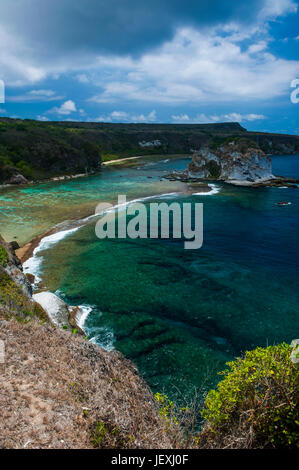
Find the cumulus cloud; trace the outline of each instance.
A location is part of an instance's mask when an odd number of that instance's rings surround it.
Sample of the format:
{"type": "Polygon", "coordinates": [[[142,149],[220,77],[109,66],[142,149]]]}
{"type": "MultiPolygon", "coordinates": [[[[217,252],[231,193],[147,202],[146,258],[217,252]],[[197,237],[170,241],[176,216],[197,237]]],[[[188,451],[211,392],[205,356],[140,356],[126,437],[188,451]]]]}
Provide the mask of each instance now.
{"type": "Polygon", "coordinates": [[[21,35],[29,46],[34,47],[36,55],[45,55],[46,50],[49,59],[54,56],[65,56],[79,50],[86,53],[101,53],[124,54],[141,53],[154,47],[171,38],[176,28],[184,26],[203,27],[232,22],[236,22],[247,26],[259,20],[261,22],[296,10],[296,0],[236,0],[231,0],[227,2],[220,0],[189,0],[185,2],[178,0],[121,0],[109,0],[104,1],[94,0],[82,0],[76,3],[72,0],[19,0],[15,2],[8,0],[1,0],[1,21],[12,33],[21,35]]]}
{"type": "Polygon", "coordinates": [[[191,119],[190,119],[189,115],[185,113],[186,114],[172,115],[171,117],[173,121],[180,123],[186,123],[190,122],[191,119]]]}
{"type": "Polygon", "coordinates": [[[267,117],[262,114],[256,114],[252,113],[248,114],[232,113],[228,114],[226,114],[224,115],[224,119],[228,121],[236,121],[240,122],[245,121],[252,121],[266,119],[266,118],[267,117]]]}
{"type": "Polygon", "coordinates": [[[204,38],[206,31],[221,25],[237,25],[241,31],[257,30],[263,27],[265,21],[271,20],[296,10],[296,0],[231,0],[227,2],[220,0],[189,0],[185,2],[178,0],[123,0],[108,0],[99,2],[98,0],[83,0],[75,3],[71,0],[19,0],[15,2],[8,0],[1,0],[0,35],[1,50],[0,55],[0,68],[3,79],[12,87],[26,83],[35,83],[49,76],[55,77],[70,71],[77,73],[77,79],[82,83],[86,83],[89,79],[86,73],[95,61],[101,66],[101,57],[148,57],[149,52],[167,42],[172,44],[178,29],[186,28],[201,31],[204,38]]]}
{"type": "Polygon", "coordinates": [[[37,118],[37,120],[46,122],[49,121],[49,120],[50,119],[45,116],[38,115],[37,118]]]}
{"type": "Polygon", "coordinates": [[[59,107],[55,107],[50,110],[49,113],[56,113],[62,115],[68,115],[72,113],[72,112],[76,112],[77,110],[75,102],[71,100],[67,100],[59,107]]]}
{"type": "Polygon", "coordinates": [[[171,118],[174,123],[207,123],[228,122],[244,122],[249,121],[249,122],[253,121],[266,119],[266,116],[259,114],[255,114],[253,113],[249,114],[245,114],[237,113],[233,112],[233,113],[217,115],[207,115],[203,113],[199,114],[194,117],[190,117],[187,113],[176,115],[172,115],[171,118]]]}
{"type": "MultiPolygon", "coordinates": [[[[262,100],[276,97],[284,93],[289,87],[290,80],[299,73],[299,61],[284,60],[269,53],[266,40],[257,41],[255,31],[250,38],[247,31],[243,34],[233,26],[230,30],[226,27],[224,32],[223,28],[212,29],[204,34],[193,29],[185,28],[178,31],[173,40],[164,44],[158,49],[135,60],[129,58],[121,66],[118,61],[116,67],[118,74],[123,71],[121,79],[98,82],[102,89],[101,93],[93,96],[91,100],[97,103],[113,102],[121,99],[128,100],[174,104],[189,102],[214,102],[237,100],[243,100],[247,101],[254,99],[262,100]],[[244,38],[248,45],[244,48],[244,38]]],[[[110,60],[109,67],[113,77],[113,60],[110,60]]]]}
{"type": "MultiPolygon", "coordinates": [[[[4,80],[7,90],[7,100],[16,103],[36,103],[35,111],[42,118],[49,113],[65,119],[77,112],[77,117],[98,116],[98,120],[113,122],[157,122],[156,112],[148,113],[151,108],[161,109],[168,107],[167,115],[175,122],[218,122],[222,120],[255,121],[263,118],[263,105],[288,94],[290,81],[299,75],[299,60],[291,60],[276,54],[275,43],[269,23],[296,11],[298,1],[292,0],[196,0],[143,0],[82,0],[78,2],[70,0],[20,0],[1,0],[0,33],[0,78],[4,80]],[[55,100],[60,104],[46,112],[36,104],[55,100]],[[60,91],[66,86],[77,101],[67,100],[67,94],[60,96],[54,91],[56,86],[60,91]],[[121,110],[132,110],[135,106],[142,110],[135,113],[121,110]],[[207,113],[196,114],[197,109],[203,110],[207,113]],[[243,109],[246,113],[229,112],[243,109]]],[[[12,109],[14,113],[18,105],[10,103],[12,109]]],[[[295,37],[297,31],[288,32],[295,37]]]]}
{"type": "Polygon", "coordinates": [[[95,119],[90,119],[91,121],[102,122],[120,122],[143,123],[149,123],[157,121],[156,111],[154,110],[147,114],[139,114],[131,113],[123,111],[119,111],[115,110],[108,114],[99,116],[95,119]]]}

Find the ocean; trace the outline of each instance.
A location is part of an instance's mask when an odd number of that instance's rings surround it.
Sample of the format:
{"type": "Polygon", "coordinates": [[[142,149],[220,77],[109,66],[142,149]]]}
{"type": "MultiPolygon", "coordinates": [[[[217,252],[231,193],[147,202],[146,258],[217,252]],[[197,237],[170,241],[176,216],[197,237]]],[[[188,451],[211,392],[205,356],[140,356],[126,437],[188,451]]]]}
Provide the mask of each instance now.
{"type": "MultiPolygon", "coordinates": [[[[184,183],[162,180],[173,169],[184,169],[189,160],[185,158],[169,158],[165,156],[122,166],[107,167],[98,175],[65,182],[54,182],[26,187],[0,190],[0,233],[8,239],[16,239],[22,244],[61,221],[92,215],[98,202],[105,201],[116,203],[118,194],[125,194],[128,200],[156,196],[143,202],[202,202],[204,214],[203,224],[204,242],[200,250],[185,250],[183,239],[98,239],[95,234],[95,218],[91,217],[79,227],[43,241],[35,255],[24,267],[34,271],[48,289],[56,293],[70,304],[83,306],[85,314],[80,321],[89,339],[107,349],[117,349],[134,362],[153,391],[165,392],[172,398],[187,397],[198,393],[203,394],[216,384],[226,363],[249,349],[298,338],[299,326],[298,304],[299,296],[298,256],[299,200],[299,188],[242,188],[216,182],[209,193],[186,191],[184,183]],[[285,200],[289,205],[276,205],[285,200]]],[[[273,174],[299,178],[299,156],[273,156],[273,174]]]]}

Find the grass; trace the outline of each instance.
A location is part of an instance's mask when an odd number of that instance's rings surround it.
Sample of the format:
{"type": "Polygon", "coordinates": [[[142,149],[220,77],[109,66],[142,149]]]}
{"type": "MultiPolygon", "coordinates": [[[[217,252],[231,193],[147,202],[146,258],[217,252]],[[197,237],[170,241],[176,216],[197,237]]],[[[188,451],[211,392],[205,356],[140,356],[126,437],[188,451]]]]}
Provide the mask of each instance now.
{"type": "Polygon", "coordinates": [[[2,267],[6,267],[6,266],[8,262],[8,254],[5,248],[1,245],[0,246],[0,265],[4,266],[2,267]]]}
{"type": "Polygon", "coordinates": [[[45,321],[47,318],[46,314],[40,305],[34,302],[26,296],[22,290],[3,269],[0,269],[0,306],[5,313],[5,317],[8,318],[14,317],[20,322],[28,322],[33,316],[40,320],[45,321]]]}

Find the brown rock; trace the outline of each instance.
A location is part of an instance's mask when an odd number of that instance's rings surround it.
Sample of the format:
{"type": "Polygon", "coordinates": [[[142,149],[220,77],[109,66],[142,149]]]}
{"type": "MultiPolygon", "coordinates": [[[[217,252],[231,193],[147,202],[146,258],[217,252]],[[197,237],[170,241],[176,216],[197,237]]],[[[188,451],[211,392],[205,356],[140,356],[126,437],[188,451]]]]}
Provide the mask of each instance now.
{"type": "Polygon", "coordinates": [[[34,284],[35,280],[35,276],[33,274],[27,273],[25,275],[28,280],[31,284],[34,284]]]}
{"type": "Polygon", "coordinates": [[[15,173],[17,174],[12,175],[10,179],[5,182],[5,184],[27,184],[28,182],[28,180],[21,174],[19,173],[15,173]]]}

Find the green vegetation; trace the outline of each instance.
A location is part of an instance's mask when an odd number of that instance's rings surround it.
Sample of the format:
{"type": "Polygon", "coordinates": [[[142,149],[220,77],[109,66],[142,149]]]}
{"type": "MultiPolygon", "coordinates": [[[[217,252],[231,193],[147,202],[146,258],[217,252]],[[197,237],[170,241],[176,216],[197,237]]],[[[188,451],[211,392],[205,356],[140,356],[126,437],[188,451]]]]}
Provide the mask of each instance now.
{"type": "Polygon", "coordinates": [[[0,264],[5,267],[7,264],[8,260],[8,256],[7,252],[3,246],[1,244],[0,247],[0,264]]]}
{"type": "Polygon", "coordinates": [[[21,322],[28,322],[32,317],[36,317],[42,320],[46,320],[46,314],[40,305],[32,301],[26,296],[22,290],[2,268],[0,271],[0,308],[6,312],[5,315],[8,319],[12,316],[21,322]]]}
{"type": "Polygon", "coordinates": [[[207,144],[214,148],[233,139],[247,138],[256,145],[258,143],[264,151],[278,153],[291,153],[299,150],[299,138],[295,136],[289,136],[248,132],[237,123],[199,124],[186,125],[170,124],[122,124],[75,122],[43,122],[31,120],[0,118],[0,183],[9,179],[14,173],[19,172],[28,179],[38,180],[54,176],[99,171],[101,161],[108,161],[130,156],[144,155],[177,154],[189,154],[192,149],[199,149],[203,144],[207,144]],[[152,142],[160,140],[160,145],[142,147],[139,142],[152,142]]]}
{"type": "Polygon", "coordinates": [[[246,447],[299,447],[299,370],[290,358],[292,347],[284,343],[279,345],[266,348],[257,348],[246,353],[244,358],[228,363],[229,369],[221,373],[224,377],[216,389],[208,393],[202,415],[206,421],[203,433],[204,438],[216,443],[221,443],[228,440],[235,443],[239,440],[246,447]]]}
{"type": "Polygon", "coordinates": [[[291,345],[285,344],[263,348],[259,347],[252,351],[247,351],[244,357],[228,363],[229,369],[219,373],[223,378],[219,383],[216,390],[211,390],[207,395],[203,406],[196,400],[189,406],[180,408],[164,394],[156,393],[155,398],[165,430],[175,448],[299,448],[299,340],[294,340],[291,345]]]}
{"type": "Polygon", "coordinates": [[[120,157],[121,156],[111,153],[106,152],[102,153],[102,162],[105,162],[119,159],[120,157]]]}
{"type": "Polygon", "coordinates": [[[218,163],[213,160],[212,160],[207,163],[207,165],[208,169],[211,176],[212,177],[216,179],[217,179],[220,177],[221,171],[221,166],[217,164],[218,163]]]}
{"type": "Polygon", "coordinates": [[[117,449],[120,448],[122,449],[135,447],[131,444],[134,443],[134,439],[132,435],[127,435],[121,432],[120,428],[111,423],[110,422],[108,417],[105,421],[98,421],[90,433],[91,442],[94,448],[109,449],[113,448],[117,449]]]}

